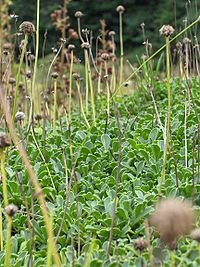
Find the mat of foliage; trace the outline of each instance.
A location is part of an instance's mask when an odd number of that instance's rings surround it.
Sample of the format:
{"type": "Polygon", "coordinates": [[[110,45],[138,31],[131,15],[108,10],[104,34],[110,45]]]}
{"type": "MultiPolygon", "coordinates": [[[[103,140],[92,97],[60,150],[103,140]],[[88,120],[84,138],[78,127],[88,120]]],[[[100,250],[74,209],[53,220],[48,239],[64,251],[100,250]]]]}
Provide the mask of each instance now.
{"type": "MultiPolygon", "coordinates": [[[[78,200],[76,197],[76,190],[73,179],[66,213],[63,226],[57,244],[63,266],[71,266],[74,258],[74,266],[84,266],[86,255],[93,245],[90,266],[141,266],[141,258],[149,267],[149,258],[147,249],[140,253],[134,247],[134,240],[139,236],[144,236],[144,220],[151,213],[158,198],[158,187],[163,161],[163,133],[159,126],[148,89],[144,87],[131,95],[116,98],[115,103],[119,113],[121,133],[121,163],[115,224],[113,230],[113,239],[110,256],[107,258],[107,250],[116,183],[118,152],[118,129],[113,108],[107,125],[104,108],[105,100],[103,96],[97,101],[98,118],[97,123],[89,131],[77,111],[74,112],[70,138],[66,118],[62,118],[57,123],[57,127],[54,133],[47,124],[45,151],[44,144],[42,123],[35,125],[34,129],[37,142],[42,153],[46,155],[46,164],[38,150],[31,134],[29,136],[27,151],[44,193],[49,211],[53,214],[54,222],[54,233],[57,234],[64,214],[66,199],[66,176],[63,158],[63,150],[66,159],[69,179],[72,165],[76,161],[75,170],[77,181],[78,200]],[[77,235],[78,229],[77,214],[80,220],[81,256],[77,258],[77,235]],[[73,153],[73,160],[70,156],[70,141],[73,153]],[[53,189],[51,178],[55,185],[53,189]],[[72,238],[74,245],[74,251],[72,245],[72,238]]],[[[170,154],[167,163],[166,178],[162,194],[168,196],[180,196],[192,200],[192,176],[195,183],[193,198],[197,210],[200,203],[198,177],[198,140],[195,144],[194,155],[194,164],[192,158],[192,139],[197,137],[198,124],[200,108],[199,93],[199,81],[195,79],[187,82],[177,79],[172,82],[172,106],[171,133],[172,137],[170,154]],[[185,167],[184,112],[184,99],[187,95],[187,122],[188,168],[185,167]],[[178,187],[175,185],[178,178],[178,187]]],[[[27,173],[15,148],[9,149],[7,165],[9,200],[19,206],[19,211],[14,219],[12,237],[12,267],[27,266],[30,250],[30,239],[27,224],[26,208],[24,203],[25,195],[29,209],[34,234],[33,243],[34,266],[46,266],[47,237],[39,206],[29,183],[27,173]],[[33,195],[34,203],[30,201],[33,195]]],[[[183,238],[177,242],[176,261],[183,266],[199,266],[198,249],[197,243],[187,238],[183,238]]],[[[161,121],[164,127],[166,115],[166,108],[167,104],[165,83],[157,82],[154,87],[154,94],[161,121]]],[[[154,253],[159,244],[157,237],[150,228],[154,253]]],[[[164,266],[169,266],[169,253],[166,249],[163,254],[164,266]]],[[[3,252],[0,252],[0,264],[3,264],[3,252]]],[[[26,127],[24,128],[24,137],[27,133],[26,127]]]]}

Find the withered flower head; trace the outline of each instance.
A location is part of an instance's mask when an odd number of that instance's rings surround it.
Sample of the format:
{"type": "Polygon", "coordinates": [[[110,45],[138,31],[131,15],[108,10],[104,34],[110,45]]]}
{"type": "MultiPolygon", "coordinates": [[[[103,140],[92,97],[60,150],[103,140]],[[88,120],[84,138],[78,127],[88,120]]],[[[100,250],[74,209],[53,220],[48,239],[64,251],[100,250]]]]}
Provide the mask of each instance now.
{"type": "Polygon", "coordinates": [[[25,75],[29,80],[31,78],[32,74],[31,70],[27,70],[25,73],[25,75]]]}
{"type": "Polygon", "coordinates": [[[87,42],[85,42],[81,44],[81,47],[84,49],[89,49],[90,48],[90,44],[87,42]]]}
{"type": "Polygon", "coordinates": [[[79,79],[80,81],[80,75],[77,73],[73,73],[73,75],[72,75],[74,80],[78,81],[79,79]]]}
{"type": "Polygon", "coordinates": [[[10,77],[8,82],[10,82],[8,83],[12,85],[16,84],[16,81],[14,77],[10,77]]]}
{"type": "Polygon", "coordinates": [[[101,57],[104,61],[107,61],[109,58],[109,54],[107,53],[103,53],[102,52],[101,57]]]}
{"type": "Polygon", "coordinates": [[[183,40],[184,45],[185,44],[187,44],[191,43],[191,40],[189,38],[185,37],[183,40]]]}
{"type": "Polygon", "coordinates": [[[171,36],[174,32],[175,31],[173,27],[169,25],[163,25],[159,31],[161,36],[166,37],[167,37],[171,36]]]}
{"type": "Polygon", "coordinates": [[[147,241],[144,239],[140,237],[138,238],[134,241],[134,245],[135,249],[140,250],[144,250],[147,246],[147,241]]]}
{"type": "Polygon", "coordinates": [[[68,50],[70,51],[75,49],[75,45],[71,44],[68,45],[68,50]]]}
{"type": "Polygon", "coordinates": [[[31,34],[35,32],[35,28],[34,24],[28,21],[24,21],[19,27],[20,32],[23,32],[25,34],[31,34]]]}
{"type": "Polygon", "coordinates": [[[118,13],[122,13],[126,10],[125,9],[122,5],[118,5],[120,6],[117,6],[116,10],[118,13]]]}
{"type": "Polygon", "coordinates": [[[197,228],[193,230],[190,235],[192,239],[198,241],[200,244],[200,228],[197,228]]]}
{"type": "Polygon", "coordinates": [[[156,207],[155,210],[151,216],[150,221],[154,228],[159,234],[162,241],[171,248],[174,246],[174,241],[175,243],[176,239],[182,235],[187,234],[190,232],[193,227],[194,222],[195,220],[195,216],[193,208],[186,202],[179,199],[174,199],[170,198],[168,199],[164,199],[159,202],[156,207]]]}
{"type": "Polygon", "coordinates": [[[15,122],[21,121],[25,119],[25,114],[23,112],[19,111],[18,111],[15,116],[15,122]]]}
{"type": "Polygon", "coordinates": [[[3,49],[8,50],[12,48],[12,43],[7,42],[3,44],[3,49]]]}
{"type": "Polygon", "coordinates": [[[8,216],[13,217],[18,210],[18,207],[17,206],[13,204],[8,204],[10,205],[7,205],[4,209],[5,212],[8,216]]]}
{"type": "Polygon", "coordinates": [[[110,31],[109,34],[109,36],[115,36],[116,32],[115,34],[115,31],[110,31]]]}
{"type": "Polygon", "coordinates": [[[182,47],[182,43],[181,42],[177,42],[176,45],[176,47],[179,51],[182,47]]]}
{"type": "Polygon", "coordinates": [[[74,16],[77,18],[79,18],[83,16],[83,13],[80,11],[76,11],[74,16]]]}
{"type": "Polygon", "coordinates": [[[34,120],[40,121],[43,117],[43,116],[39,114],[35,114],[34,118],[36,119],[34,120]]]}
{"type": "Polygon", "coordinates": [[[4,148],[11,145],[11,141],[4,132],[0,132],[0,149],[3,148],[4,148]]]}
{"type": "Polygon", "coordinates": [[[57,79],[59,75],[57,72],[53,72],[51,75],[51,76],[53,79],[57,79]]]}

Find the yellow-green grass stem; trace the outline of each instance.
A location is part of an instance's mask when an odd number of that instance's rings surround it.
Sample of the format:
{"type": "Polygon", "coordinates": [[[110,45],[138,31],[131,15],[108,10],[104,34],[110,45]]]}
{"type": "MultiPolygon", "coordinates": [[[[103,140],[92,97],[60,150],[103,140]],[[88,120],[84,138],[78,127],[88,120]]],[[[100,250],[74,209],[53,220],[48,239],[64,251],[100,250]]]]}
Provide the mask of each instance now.
{"type": "Polygon", "coordinates": [[[70,67],[69,82],[69,108],[68,113],[69,121],[71,124],[71,115],[72,99],[72,81],[73,65],[73,60],[74,54],[72,49],[71,52],[71,60],[70,67]]]}
{"type": "Polygon", "coordinates": [[[7,234],[6,239],[5,255],[4,263],[4,267],[10,267],[11,250],[11,239],[12,223],[12,218],[7,215],[6,214],[7,222],[7,229],[6,236],[7,234]]]}
{"type": "Polygon", "coordinates": [[[170,138],[170,127],[171,109],[171,87],[170,78],[171,74],[170,65],[170,50],[169,37],[166,37],[166,67],[167,81],[167,85],[168,103],[167,119],[166,132],[166,138],[165,142],[164,151],[163,166],[162,166],[160,182],[159,187],[159,196],[161,195],[162,187],[165,180],[165,176],[167,160],[167,155],[170,138]]]}
{"type": "Polygon", "coordinates": [[[93,251],[95,247],[95,240],[93,239],[90,244],[88,251],[86,255],[85,262],[83,266],[84,267],[90,267],[91,259],[93,251]]]}
{"type": "Polygon", "coordinates": [[[5,166],[6,155],[5,150],[4,148],[0,148],[0,153],[1,167],[2,181],[3,197],[4,202],[4,206],[8,205],[8,199],[7,184],[7,179],[6,175],[5,166]]]}
{"type": "Polygon", "coordinates": [[[12,120],[14,122],[17,106],[17,100],[18,96],[19,86],[20,73],[23,61],[25,54],[28,41],[28,33],[25,33],[24,45],[23,46],[22,53],[21,53],[19,65],[18,70],[16,77],[16,85],[14,99],[13,107],[12,120]]]}
{"type": "Polygon", "coordinates": [[[57,103],[57,79],[54,79],[54,100],[53,115],[53,130],[55,133],[56,123],[56,117],[57,103]]]}
{"type": "Polygon", "coordinates": [[[87,55],[87,64],[88,74],[90,89],[91,107],[92,105],[92,115],[94,124],[96,125],[96,116],[95,107],[94,92],[92,78],[90,64],[88,55],[88,51],[85,52],[87,52],[86,57],[87,55]]]}
{"type": "MultiPolygon", "coordinates": [[[[34,98],[38,95],[36,94],[35,93],[35,89],[36,91],[35,86],[36,81],[37,67],[38,62],[39,46],[39,31],[40,15],[40,0],[37,0],[37,8],[36,15],[37,19],[36,26],[36,47],[35,56],[34,69],[33,73],[32,88],[31,86],[33,94],[32,93],[32,98],[33,98],[32,100],[35,104],[36,102],[36,98],[34,98]]],[[[33,110],[35,106],[34,104],[32,107],[31,113],[35,111],[33,110]]]]}
{"type": "Polygon", "coordinates": [[[171,267],[175,267],[175,251],[173,250],[170,251],[171,261],[171,267]]]}
{"type": "Polygon", "coordinates": [[[120,38],[120,70],[119,85],[121,85],[123,80],[123,73],[124,57],[123,41],[123,32],[122,17],[123,12],[119,12],[119,22],[120,38]]]}
{"type": "Polygon", "coordinates": [[[105,72],[106,86],[107,102],[107,116],[109,122],[110,110],[110,91],[108,79],[108,69],[106,59],[104,62],[105,72]]]}
{"type": "Polygon", "coordinates": [[[2,206],[0,203],[0,251],[4,250],[3,249],[3,225],[2,210],[2,206]]]}
{"type": "MultiPolygon", "coordinates": [[[[46,267],[51,267],[52,265],[52,252],[53,248],[52,243],[53,245],[54,241],[52,238],[51,240],[47,240],[49,241],[47,247],[47,258],[46,267]]],[[[50,214],[50,225],[52,229],[53,227],[53,214],[50,214]]]]}
{"type": "Polygon", "coordinates": [[[98,78],[97,91],[100,96],[101,90],[101,84],[102,70],[102,63],[101,61],[98,75],[98,78]]]}
{"type": "Polygon", "coordinates": [[[80,109],[84,119],[88,128],[90,128],[90,125],[87,119],[84,111],[82,102],[82,98],[80,90],[80,84],[77,80],[76,82],[76,85],[78,92],[80,107],[80,109]]]}
{"type": "Polygon", "coordinates": [[[85,99],[86,113],[88,116],[89,111],[88,107],[89,97],[89,85],[88,70],[88,53],[86,49],[84,49],[85,65],[85,80],[86,92],[85,92],[86,94],[85,99]]]}

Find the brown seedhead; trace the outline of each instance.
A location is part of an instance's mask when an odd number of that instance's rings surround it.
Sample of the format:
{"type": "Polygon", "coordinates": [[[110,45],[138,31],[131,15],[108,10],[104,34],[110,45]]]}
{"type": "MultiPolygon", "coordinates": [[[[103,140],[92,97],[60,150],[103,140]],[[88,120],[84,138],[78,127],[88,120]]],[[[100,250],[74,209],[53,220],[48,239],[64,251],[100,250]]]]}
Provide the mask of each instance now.
{"type": "Polygon", "coordinates": [[[109,60],[109,54],[107,53],[102,53],[101,58],[105,61],[109,60]]]}
{"type": "Polygon", "coordinates": [[[13,217],[16,213],[18,211],[18,207],[17,206],[13,204],[8,204],[10,205],[7,205],[4,209],[5,212],[8,216],[13,217]]]}
{"type": "Polygon", "coordinates": [[[80,75],[77,73],[73,73],[72,75],[74,80],[79,81],[80,79],[80,75]]]}
{"type": "Polygon", "coordinates": [[[197,228],[193,230],[190,235],[192,239],[198,241],[200,244],[200,228],[197,228]]]}
{"type": "Polygon", "coordinates": [[[135,249],[142,251],[143,250],[147,248],[147,244],[148,245],[146,240],[140,237],[138,238],[134,241],[134,245],[135,249]]]}
{"type": "Polygon", "coordinates": [[[187,44],[191,43],[191,40],[189,38],[185,37],[183,40],[184,45],[185,44],[187,44]]]}
{"type": "Polygon", "coordinates": [[[20,32],[23,32],[25,34],[31,34],[35,32],[35,28],[34,24],[28,21],[24,21],[19,27],[20,32]]]}
{"type": "Polygon", "coordinates": [[[11,145],[11,141],[8,137],[4,132],[0,132],[0,149],[3,148],[7,147],[11,145]]]}
{"type": "Polygon", "coordinates": [[[179,199],[172,199],[164,199],[159,202],[156,207],[155,210],[151,216],[150,221],[154,228],[156,232],[158,232],[162,241],[171,248],[174,248],[174,243],[178,237],[182,235],[187,234],[192,230],[195,219],[194,209],[186,202],[179,199]]]}
{"type": "Polygon", "coordinates": [[[59,75],[57,72],[53,72],[51,75],[51,76],[53,79],[57,79],[59,75]]]}
{"type": "Polygon", "coordinates": [[[10,77],[8,82],[10,83],[8,84],[15,85],[16,83],[16,81],[14,77],[10,77]]]}
{"type": "Polygon", "coordinates": [[[167,37],[171,36],[174,32],[175,31],[173,27],[169,25],[163,25],[159,31],[161,36],[166,37],[167,37]]]}
{"type": "Polygon", "coordinates": [[[71,44],[68,45],[68,50],[71,51],[75,49],[75,45],[71,44]]]}

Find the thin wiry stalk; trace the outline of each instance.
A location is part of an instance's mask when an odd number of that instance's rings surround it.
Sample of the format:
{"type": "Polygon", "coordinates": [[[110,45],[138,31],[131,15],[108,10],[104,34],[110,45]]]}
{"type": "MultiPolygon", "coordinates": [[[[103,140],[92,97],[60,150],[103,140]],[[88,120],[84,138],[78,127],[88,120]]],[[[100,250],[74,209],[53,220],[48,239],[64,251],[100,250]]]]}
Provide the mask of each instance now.
{"type": "Polygon", "coordinates": [[[11,239],[12,223],[12,218],[11,218],[7,215],[6,214],[7,222],[6,241],[5,254],[4,267],[10,267],[10,263],[11,251],[11,244],[12,246],[11,239]]]}
{"type": "Polygon", "coordinates": [[[88,107],[88,103],[89,99],[88,101],[89,95],[89,83],[88,74],[88,70],[87,66],[88,64],[87,62],[88,58],[87,51],[88,50],[84,49],[85,65],[85,78],[86,94],[85,104],[86,106],[86,114],[88,115],[89,110],[88,107]]]}
{"type": "Polygon", "coordinates": [[[0,203],[0,251],[4,250],[3,249],[3,223],[2,218],[3,220],[2,215],[2,207],[0,203]]]}
{"type": "Polygon", "coordinates": [[[69,116],[69,122],[71,122],[71,114],[72,98],[72,76],[73,68],[74,54],[72,49],[71,52],[71,57],[70,55],[71,60],[70,67],[69,82],[69,108],[68,112],[69,116]]]}
{"type": "Polygon", "coordinates": [[[55,132],[56,124],[56,117],[57,103],[57,79],[54,79],[54,101],[53,116],[53,129],[55,132]]]}
{"type": "Polygon", "coordinates": [[[119,19],[120,27],[119,25],[120,35],[120,70],[119,85],[121,85],[123,80],[123,65],[124,57],[123,42],[123,32],[122,17],[122,12],[119,12],[119,19]]]}
{"type": "MultiPolygon", "coordinates": [[[[37,66],[38,62],[39,46],[39,31],[40,15],[40,0],[37,0],[37,14],[36,18],[37,16],[36,29],[36,46],[35,59],[33,75],[32,86],[33,96],[32,96],[35,101],[35,84],[36,80],[37,66]]],[[[32,106],[31,113],[35,111],[33,111],[34,106],[32,106]]]]}
{"type": "Polygon", "coordinates": [[[85,48],[86,53],[86,57],[87,67],[89,82],[90,88],[90,96],[91,100],[92,110],[93,120],[95,124],[96,122],[96,115],[95,108],[94,93],[92,78],[90,64],[88,54],[88,52],[85,48]]]}
{"type": "Polygon", "coordinates": [[[166,45],[167,43],[166,50],[166,63],[167,81],[167,86],[168,102],[167,119],[166,138],[166,142],[164,146],[164,150],[163,163],[160,180],[159,191],[159,196],[160,196],[163,184],[163,183],[165,180],[165,172],[167,161],[167,153],[170,142],[170,127],[171,109],[171,89],[170,78],[171,74],[170,67],[170,50],[169,37],[166,37],[166,45]]]}
{"type": "Polygon", "coordinates": [[[80,107],[80,109],[84,119],[88,128],[90,128],[90,125],[86,117],[83,107],[82,100],[82,96],[80,90],[80,83],[77,81],[76,80],[76,85],[78,92],[80,107]]]}
{"type": "Polygon", "coordinates": [[[26,51],[26,47],[28,42],[28,35],[26,32],[25,36],[24,43],[22,51],[20,58],[20,60],[18,70],[16,77],[16,84],[15,93],[13,106],[12,121],[14,122],[17,106],[18,91],[19,89],[19,78],[22,65],[24,57],[26,51]]]}
{"type": "Polygon", "coordinates": [[[187,156],[188,151],[187,146],[187,105],[186,92],[185,92],[184,107],[185,105],[184,112],[184,133],[185,149],[185,166],[187,169],[188,165],[188,161],[187,156]]]}
{"type": "Polygon", "coordinates": [[[113,104],[115,112],[115,117],[118,130],[118,152],[117,167],[116,180],[114,200],[112,214],[112,219],[111,223],[109,239],[108,243],[107,254],[108,256],[110,253],[110,252],[113,236],[113,230],[115,222],[116,213],[117,205],[117,200],[119,183],[121,164],[121,138],[122,138],[121,134],[121,130],[119,116],[119,112],[113,100],[113,104]]]}

